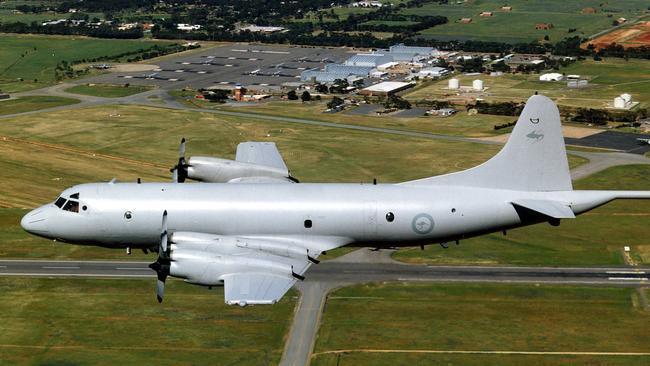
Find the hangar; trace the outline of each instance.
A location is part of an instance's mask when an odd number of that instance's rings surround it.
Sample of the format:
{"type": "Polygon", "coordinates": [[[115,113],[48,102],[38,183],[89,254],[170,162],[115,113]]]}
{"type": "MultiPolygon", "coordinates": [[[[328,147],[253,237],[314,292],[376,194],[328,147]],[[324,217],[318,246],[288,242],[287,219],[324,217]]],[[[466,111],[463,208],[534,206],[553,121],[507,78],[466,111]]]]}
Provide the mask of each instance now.
{"type": "Polygon", "coordinates": [[[387,96],[392,95],[403,90],[410,88],[414,85],[413,83],[399,82],[391,81],[389,82],[382,82],[363,89],[359,93],[363,95],[372,96],[387,96]]]}

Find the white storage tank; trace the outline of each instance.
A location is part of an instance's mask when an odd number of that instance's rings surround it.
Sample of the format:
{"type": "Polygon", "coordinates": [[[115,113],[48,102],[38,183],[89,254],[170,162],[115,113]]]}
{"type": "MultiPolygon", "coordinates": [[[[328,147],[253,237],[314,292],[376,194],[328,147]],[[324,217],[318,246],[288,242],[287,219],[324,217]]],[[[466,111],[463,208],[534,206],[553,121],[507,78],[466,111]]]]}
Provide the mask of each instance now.
{"type": "Polygon", "coordinates": [[[473,90],[478,91],[482,91],[483,89],[483,81],[479,79],[475,79],[477,80],[474,80],[472,86],[473,90]]]}
{"type": "Polygon", "coordinates": [[[455,78],[453,78],[448,81],[448,88],[451,89],[459,89],[460,85],[459,80],[455,78]]]}
{"type": "Polygon", "coordinates": [[[614,99],[614,108],[621,108],[621,109],[625,108],[626,104],[625,100],[621,97],[620,96],[615,98],[614,99]]]}

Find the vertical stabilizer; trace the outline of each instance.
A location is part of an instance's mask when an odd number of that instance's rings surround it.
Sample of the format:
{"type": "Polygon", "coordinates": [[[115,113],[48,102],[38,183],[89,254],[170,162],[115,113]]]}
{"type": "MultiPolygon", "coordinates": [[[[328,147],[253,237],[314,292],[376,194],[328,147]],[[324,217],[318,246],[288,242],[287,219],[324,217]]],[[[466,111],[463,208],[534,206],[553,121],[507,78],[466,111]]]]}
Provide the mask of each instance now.
{"type": "Polygon", "coordinates": [[[464,171],[408,182],[404,184],[418,184],[453,185],[529,191],[563,191],[572,190],[572,186],[559,113],[557,106],[546,96],[536,95],[529,98],[507,142],[500,152],[488,161],[476,167],[464,171]]]}

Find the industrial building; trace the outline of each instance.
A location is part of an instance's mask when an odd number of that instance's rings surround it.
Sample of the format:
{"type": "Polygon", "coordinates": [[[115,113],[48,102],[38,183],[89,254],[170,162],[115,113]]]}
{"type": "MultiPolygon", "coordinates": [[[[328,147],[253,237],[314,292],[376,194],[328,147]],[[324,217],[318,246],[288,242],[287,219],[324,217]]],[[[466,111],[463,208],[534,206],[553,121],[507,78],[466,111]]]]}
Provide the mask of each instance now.
{"type": "Polygon", "coordinates": [[[451,71],[445,68],[439,67],[426,67],[428,68],[423,68],[418,72],[418,76],[423,77],[437,78],[442,77],[451,73],[451,71]]]}
{"type": "Polygon", "coordinates": [[[376,68],[380,65],[383,65],[394,61],[391,55],[379,54],[358,54],[351,57],[343,63],[344,65],[351,66],[359,66],[376,68]]]}
{"type": "Polygon", "coordinates": [[[382,82],[363,89],[359,91],[359,94],[370,96],[388,96],[407,89],[412,87],[414,85],[413,83],[399,82],[392,82],[382,82]]]}

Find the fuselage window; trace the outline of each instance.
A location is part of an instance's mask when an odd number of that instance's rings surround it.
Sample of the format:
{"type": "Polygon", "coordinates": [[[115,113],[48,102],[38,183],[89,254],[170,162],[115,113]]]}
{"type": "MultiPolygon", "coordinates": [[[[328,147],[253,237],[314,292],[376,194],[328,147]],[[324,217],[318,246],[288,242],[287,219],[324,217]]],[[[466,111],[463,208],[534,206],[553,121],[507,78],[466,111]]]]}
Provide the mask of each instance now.
{"type": "Polygon", "coordinates": [[[59,197],[55,202],[54,204],[59,208],[62,208],[64,204],[66,201],[66,199],[62,197],[59,197]]]}
{"type": "Polygon", "coordinates": [[[70,200],[64,205],[63,210],[78,213],[79,211],[79,202],[70,200]]]}

